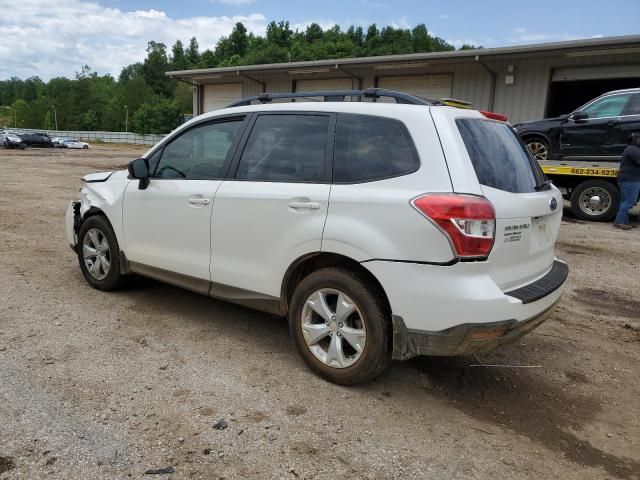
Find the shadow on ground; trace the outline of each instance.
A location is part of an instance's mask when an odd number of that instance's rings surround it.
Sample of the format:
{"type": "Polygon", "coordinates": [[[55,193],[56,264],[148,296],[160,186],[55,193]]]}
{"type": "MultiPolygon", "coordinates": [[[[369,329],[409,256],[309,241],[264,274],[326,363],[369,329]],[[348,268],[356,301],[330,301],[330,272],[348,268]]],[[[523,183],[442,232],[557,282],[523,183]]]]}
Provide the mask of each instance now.
{"type": "Polygon", "coordinates": [[[468,358],[454,357],[421,357],[410,361],[411,365],[428,376],[438,396],[445,398],[456,408],[468,415],[484,422],[489,422],[530,438],[546,448],[562,453],[567,459],[579,465],[602,468],[610,474],[625,479],[633,479],[640,470],[640,463],[628,458],[620,458],[595,447],[577,437],[573,432],[580,430],[597,415],[602,408],[597,400],[581,396],[571,389],[546,378],[540,370],[506,369],[487,367],[472,367],[468,365],[476,362],[468,358]]]}

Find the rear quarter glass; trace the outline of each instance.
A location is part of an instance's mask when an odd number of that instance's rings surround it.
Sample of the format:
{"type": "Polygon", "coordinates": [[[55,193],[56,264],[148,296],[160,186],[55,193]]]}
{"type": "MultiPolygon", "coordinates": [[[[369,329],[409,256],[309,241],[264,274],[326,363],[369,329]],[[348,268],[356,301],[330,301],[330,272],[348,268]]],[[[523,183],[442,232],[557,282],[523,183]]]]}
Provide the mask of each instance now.
{"type": "Polygon", "coordinates": [[[465,118],[458,118],[455,122],[465,145],[480,184],[513,193],[528,193],[533,191],[542,178],[537,178],[535,167],[525,148],[508,124],[487,119],[465,118]]]}

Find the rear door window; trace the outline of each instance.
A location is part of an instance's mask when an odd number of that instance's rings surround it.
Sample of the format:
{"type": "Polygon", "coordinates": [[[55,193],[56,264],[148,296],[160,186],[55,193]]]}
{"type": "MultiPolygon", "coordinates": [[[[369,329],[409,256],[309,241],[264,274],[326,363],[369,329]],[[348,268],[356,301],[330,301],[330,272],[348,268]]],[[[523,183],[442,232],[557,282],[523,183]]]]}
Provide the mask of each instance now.
{"type": "Polygon", "coordinates": [[[409,133],[403,123],[394,119],[366,115],[352,114],[338,114],[334,156],[334,183],[354,183],[372,181],[399,176],[415,172],[419,167],[418,155],[409,133]]]}
{"type": "Polygon", "coordinates": [[[534,166],[526,148],[519,140],[510,126],[504,123],[488,120],[467,118],[455,120],[479,181],[482,185],[513,193],[522,193],[533,192],[537,183],[543,180],[543,174],[536,171],[537,166],[534,166]]]}
{"type": "Polygon", "coordinates": [[[330,116],[319,114],[262,114],[257,117],[239,162],[236,178],[245,180],[293,183],[300,182],[315,182],[320,183],[326,180],[325,172],[327,145],[329,132],[330,116]]]}
{"type": "Polygon", "coordinates": [[[623,116],[626,115],[640,115],[640,92],[632,95],[623,112],[623,116]]]}

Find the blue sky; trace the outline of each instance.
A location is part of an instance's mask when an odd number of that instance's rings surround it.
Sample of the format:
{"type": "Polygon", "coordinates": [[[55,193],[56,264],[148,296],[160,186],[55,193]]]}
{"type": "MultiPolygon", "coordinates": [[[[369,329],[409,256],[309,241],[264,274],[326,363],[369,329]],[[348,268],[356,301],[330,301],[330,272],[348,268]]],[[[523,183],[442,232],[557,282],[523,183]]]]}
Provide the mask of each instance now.
{"type": "Polygon", "coordinates": [[[548,41],[597,36],[640,34],[640,0],[597,1],[593,0],[538,0],[531,2],[492,0],[325,0],[318,1],[283,0],[233,0],[219,1],[213,0],[151,1],[139,0],[129,1],[114,0],[103,3],[121,8],[126,4],[128,9],[159,9],[176,18],[187,18],[195,15],[212,16],[260,13],[270,20],[285,19],[294,24],[302,24],[318,20],[321,24],[336,23],[343,25],[355,24],[364,25],[375,22],[379,25],[391,24],[411,26],[424,22],[428,28],[444,38],[453,40],[467,38],[489,46],[507,45],[515,43],[548,41]]]}
{"type": "MultiPolygon", "coordinates": [[[[38,76],[46,80],[54,76],[72,76],[86,63],[100,73],[118,74],[123,66],[144,59],[147,41],[153,40],[172,45],[178,37],[185,43],[195,34],[202,48],[213,48],[221,35],[228,35],[237,21],[242,21],[250,31],[261,34],[270,20],[289,20],[294,28],[304,29],[311,21],[327,27],[337,24],[345,28],[352,24],[366,26],[374,22],[381,26],[411,27],[423,22],[431,32],[458,46],[465,42],[490,47],[619,35],[640,34],[640,0],[538,0],[534,2],[520,2],[497,0],[324,0],[317,1],[289,0],[280,1],[268,0],[20,0],[3,9],[0,19],[0,78],[38,76]]],[[[0,7],[8,1],[0,0],[0,7]]]]}

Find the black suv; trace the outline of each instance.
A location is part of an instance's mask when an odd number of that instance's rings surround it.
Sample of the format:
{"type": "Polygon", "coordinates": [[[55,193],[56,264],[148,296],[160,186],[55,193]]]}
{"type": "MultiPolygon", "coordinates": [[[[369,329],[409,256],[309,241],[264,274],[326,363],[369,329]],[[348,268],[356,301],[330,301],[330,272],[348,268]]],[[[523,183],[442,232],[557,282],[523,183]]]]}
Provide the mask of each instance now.
{"type": "Polygon", "coordinates": [[[514,125],[515,131],[523,140],[533,157],[539,160],[561,159],[570,160],[592,159],[618,161],[624,149],[628,144],[632,132],[640,132],[640,88],[607,92],[584,105],[571,113],[557,117],[523,123],[514,125]]]}
{"type": "Polygon", "coordinates": [[[51,139],[47,134],[43,133],[26,133],[20,135],[24,144],[28,146],[39,147],[54,147],[53,143],[51,139]]]}

